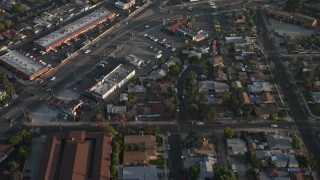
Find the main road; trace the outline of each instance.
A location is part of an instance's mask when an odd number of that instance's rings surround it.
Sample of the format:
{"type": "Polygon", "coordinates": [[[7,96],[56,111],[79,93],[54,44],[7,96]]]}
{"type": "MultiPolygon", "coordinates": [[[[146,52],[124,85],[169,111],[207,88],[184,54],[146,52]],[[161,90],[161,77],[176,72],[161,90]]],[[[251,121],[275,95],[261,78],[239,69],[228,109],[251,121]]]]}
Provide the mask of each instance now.
{"type": "MultiPolygon", "coordinates": [[[[311,119],[304,109],[304,105],[299,101],[296,90],[294,85],[290,83],[290,80],[283,66],[281,57],[279,53],[277,53],[277,49],[271,39],[263,42],[266,49],[267,58],[275,64],[277,70],[281,77],[279,84],[281,88],[285,90],[286,94],[285,93],[285,98],[289,100],[288,103],[290,110],[291,110],[292,118],[296,124],[297,127],[303,140],[305,145],[309,152],[313,154],[319,168],[320,166],[320,146],[319,142],[315,136],[316,129],[317,127],[315,121],[311,119]]],[[[264,29],[262,30],[267,31],[266,23],[264,17],[263,10],[259,9],[257,14],[258,16],[258,25],[264,29]]]]}

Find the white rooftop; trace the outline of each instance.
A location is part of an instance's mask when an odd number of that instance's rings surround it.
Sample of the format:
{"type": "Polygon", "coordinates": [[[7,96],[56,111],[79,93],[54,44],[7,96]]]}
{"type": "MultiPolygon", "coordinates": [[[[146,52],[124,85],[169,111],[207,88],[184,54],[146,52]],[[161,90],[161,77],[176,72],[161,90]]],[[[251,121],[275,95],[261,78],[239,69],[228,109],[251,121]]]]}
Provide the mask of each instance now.
{"type": "Polygon", "coordinates": [[[135,72],[135,69],[134,71],[133,67],[122,65],[124,64],[121,64],[118,66],[108,74],[102,78],[102,80],[92,87],[90,90],[91,91],[102,96],[104,94],[116,86],[125,79],[133,73],[134,76],[135,72]]]}
{"type": "Polygon", "coordinates": [[[91,25],[96,22],[100,20],[113,13],[109,11],[102,8],[101,8],[97,10],[67,25],[35,41],[35,43],[36,43],[44,47],[48,47],[57,42],[67,38],[67,37],[72,35],[73,33],[81,31],[84,28],[91,25]]]}
{"type": "Polygon", "coordinates": [[[1,61],[2,61],[18,70],[18,71],[22,72],[27,75],[31,75],[45,68],[46,67],[28,57],[15,50],[12,51],[10,51],[4,55],[3,55],[0,57],[1,61]]]}

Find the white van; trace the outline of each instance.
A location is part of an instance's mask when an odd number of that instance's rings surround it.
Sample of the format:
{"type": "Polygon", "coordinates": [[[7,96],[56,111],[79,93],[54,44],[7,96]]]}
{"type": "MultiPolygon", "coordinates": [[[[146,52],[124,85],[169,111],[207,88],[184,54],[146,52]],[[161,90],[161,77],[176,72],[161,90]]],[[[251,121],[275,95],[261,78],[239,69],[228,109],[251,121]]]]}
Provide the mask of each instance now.
{"type": "Polygon", "coordinates": [[[156,54],[155,57],[157,59],[161,58],[162,56],[162,54],[156,54]]]}

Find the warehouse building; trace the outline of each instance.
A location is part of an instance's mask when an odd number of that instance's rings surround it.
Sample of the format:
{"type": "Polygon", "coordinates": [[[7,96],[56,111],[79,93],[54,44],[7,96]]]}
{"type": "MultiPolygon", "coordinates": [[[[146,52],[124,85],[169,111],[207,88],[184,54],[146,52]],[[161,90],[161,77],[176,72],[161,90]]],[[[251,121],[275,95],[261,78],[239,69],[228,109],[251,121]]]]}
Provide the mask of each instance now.
{"type": "Polygon", "coordinates": [[[59,29],[54,32],[47,35],[35,41],[34,42],[36,46],[45,51],[47,51],[58,46],[64,42],[65,42],[74,37],[75,37],[91,28],[92,28],[101,23],[109,19],[111,19],[115,17],[115,13],[109,11],[102,8],[101,8],[83,17],[82,18],[59,29]]]}
{"type": "Polygon", "coordinates": [[[18,77],[29,80],[33,80],[39,76],[43,74],[49,70],[49,68],[44,66],[41,64],[20,53],[19,52],[14,50],[15,51],[10,51],[4,55],[0,57],[0,62],[1,66],[3,66],[7,68],[11,71],[18,77]]]}
{"type": "MultiPolygon", "coordinates": [[[[102,133],[79,131],[71,131],[66,133],[58,133],[50,135],[46,138],[40,157],[40,162],[38,162],[38,166],[34,166],[28,171],[39,171],[36,177],[24,177],[26,178],[47,180],[51,179],[70,180],[86,180],[90,179],[95,180],[97,179],[102,180],[110,180],[111,176],[110,171],[112,147],[111,148],[112,134],[110,133],[102,133]]],[[[36,157],[28,157],[32,159],[36,157]]]]}
{"type": "Polygon", "coordinates": [[[135,71],[133,67],[120,64],[113,70],[108,74],[105,76],[98,82],[89,89],[89,92],[94,96],[101,99],[104,99],[117,89],[120,88],[127,82],[135,75],[135,71]]]}

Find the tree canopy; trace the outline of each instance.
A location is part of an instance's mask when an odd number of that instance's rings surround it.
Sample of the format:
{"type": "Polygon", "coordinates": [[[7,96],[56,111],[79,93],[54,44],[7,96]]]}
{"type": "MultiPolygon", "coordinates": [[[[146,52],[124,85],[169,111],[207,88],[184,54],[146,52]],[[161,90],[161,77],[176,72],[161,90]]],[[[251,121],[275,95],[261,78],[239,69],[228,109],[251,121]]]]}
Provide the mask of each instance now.
{"type": "Polygon", "coordinates": [[[292,137],[292,147],[295,148],[300,148],[302,144],[302,140],[301,139],[298,135],[294,134],[292,137]]]}
{"type": "Polygon", "coordinates": [[[191,180],[197,180],[199,176],[200,172],[200,165],[197,163],[195,164],[190,167],[189,167],[188,171],[188,175],[191,180]]]}
{"type": "Polygon", "coordinates": [[[216,119],[216,114],[217,114],[214,108],[210,107],[203,107],[205,108],[201,108],[201,118],[205,121],[212,121],[216,119]]]}
{"type": "Polygon", "coordinates": [[[28,11],[28,8],[25,4],[21,3],[15,3],[17,4],[13,5],[11,11],[14,13],[22,13],[26,11],[27,9],[28,11]]]}
{"type": "Polygon", "coordinates": [[[224,168],[222,169],[221,169],[216,173],[215,178],[217,180],[236,180],[236,176],[235,175],[231,170],[224,168]]]}
{"type": "Polygon", "coordinates": [[[224,130],[224,133],[227,138],[232,138],[234,136],[234,132],[233,129],[232,129],[228,127],[227,126],[224,130]]]}
{"type": "Polygon", "coordinates": [[[299,12],[301,10],[302,0],[287,0],[286,3],[286,8],[288,11],[295,12],[299,12]]]}
{"type": "Polygon", "coordinates": [[[117,135],[116,134],[116,130],[110,125],[106,126],[105,125],[102,129],[103,132],[112,133],[113,136],[117,135]]]}

